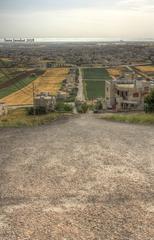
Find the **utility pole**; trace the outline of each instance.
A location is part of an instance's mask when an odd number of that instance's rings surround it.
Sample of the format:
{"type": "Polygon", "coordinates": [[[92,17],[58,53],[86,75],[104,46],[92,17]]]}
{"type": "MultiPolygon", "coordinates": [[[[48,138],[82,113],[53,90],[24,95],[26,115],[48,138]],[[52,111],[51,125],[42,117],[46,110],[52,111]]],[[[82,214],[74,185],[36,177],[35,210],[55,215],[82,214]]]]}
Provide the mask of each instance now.
{"type": "Polygon", "coordinates": [[[36,114],[35,101],[35,83],[33,81],[32,85],[32,89],[33,99],[33,113],[35,117],[36,114]]]}

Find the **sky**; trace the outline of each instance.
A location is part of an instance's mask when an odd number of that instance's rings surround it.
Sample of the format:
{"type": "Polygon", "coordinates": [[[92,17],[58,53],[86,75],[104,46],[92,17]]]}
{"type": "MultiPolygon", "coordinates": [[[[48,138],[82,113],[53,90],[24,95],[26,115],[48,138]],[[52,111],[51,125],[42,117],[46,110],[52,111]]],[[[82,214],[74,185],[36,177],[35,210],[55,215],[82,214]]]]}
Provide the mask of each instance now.
{"type": "Polygon", "coordinates": [[[15,38],[24,37],[49,38],[47,37],[62,38],[105,38],[136,39],[154,38],[154,0],[0,0],[0,38],[7,37],[13,37],[15,38]]]}

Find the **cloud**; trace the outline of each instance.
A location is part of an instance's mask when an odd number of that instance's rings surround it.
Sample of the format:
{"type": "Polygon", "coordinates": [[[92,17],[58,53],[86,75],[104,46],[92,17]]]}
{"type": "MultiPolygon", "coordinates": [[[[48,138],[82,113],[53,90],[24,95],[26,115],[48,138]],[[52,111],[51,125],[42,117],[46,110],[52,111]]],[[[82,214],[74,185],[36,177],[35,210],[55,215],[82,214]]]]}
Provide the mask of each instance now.
{"type": "Polygon", "coordinates": [[[154,7],[154,0],[77,0],[23,0],[0,0],[0,37],[24,37],[28,36],[37,37],[116,37],[120,38],[127,37],[135,38],[146,37],[154,37],[154,13],[153,15],[154,7]]]}
{"type": "Polygon", "coordinates": [[[154,11],[154,0],[120,0],[117,2],[117,6],[120,8],[121,8],[129,10],[142,11],[142,12],[144,11],[148,12],[146,11],[154,11]]]}
{"type": "Polygon", "coordinates": [[[129,11],[133,10],[142,11],[153,11],[154,9],[154,0],[56,0],[5,0],[0,0],[0,11],[7,12],[17,12],[21,11],[25,12],[27,11],[36,12],[41,10],[44,11],[54,10],[81,9],[103,9],[101,10],[107,9],[111,10],[112,9],[121,9],[121,10],[125,9],[129,11]]]}
{"type": "Polygon", "coordinates": [[[16,11],[21,10],[25,11],[26,10],[36,11],[41,10],[55,10],[60,9],[58,10],[65,9],[73,9],[92,8],[97,8],[101,7],[105,8],[107,7],[111,7],[113,2],[115,2],[118,0],[77,0],[52,0],[8,0],[0,0],[0,9],[3,10],[16,11]]]}
{"type": "Polygon", "coordinates": [[[1,37],[42,37],[100,37],[135,38],[154,37],[154,32],[153,28],[154,22],[154,15],[151,13],[142,13],[134,11],[126,12],[128,11],[114,10],[82,9],[76,9],[74,10],[56,10],[45,12],[30,13],[28,14],[26,13],[14,14],[6,16],[2,14],[0,17],[0,22],[3,22],[0,32],[1,37]],[[6,21],[3,21],[5,17],[6,21]]]}

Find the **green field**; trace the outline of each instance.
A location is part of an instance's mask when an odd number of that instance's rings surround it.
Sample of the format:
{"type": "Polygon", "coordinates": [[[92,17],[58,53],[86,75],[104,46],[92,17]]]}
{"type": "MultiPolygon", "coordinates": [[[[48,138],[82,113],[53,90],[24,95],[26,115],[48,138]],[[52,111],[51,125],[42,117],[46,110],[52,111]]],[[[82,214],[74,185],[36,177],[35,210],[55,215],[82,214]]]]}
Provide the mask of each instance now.
{"type": "Polygon", "coordinates": [[[102,97],[105,97],[105,81],[90,80],[89,82],[89,80],[85,80],[85,86],[86,92],[85,94],[87,99],[91,100],[94,99],[102,97]]]}
{"type": "Polygon", "coordinates": [[[0,71],[0,83],[4,83],[3,82],[7,81],[7,80],[6,76],[2,73],[0,71]]]}
{"type": "Polygon", "coordinates": [[[141,113],[134,113],[132,114],[104,114],[102,117],[102,119],[110,121],[123,122],[127,123],[144,124],[154,124],[154,115],[153,113],[149,114],[141,113]]]}
{"type": "Polygon", "coordinates": [[[82,68],[83,79],[87,80],[87,79],[89,80],[90,79],[94,80],[97,79],[95,80],[99,79],[103,80],[107,80],[111,79],[111,77],[105,68],[84,68],[83,70],[82,68]]]}
{"type": "Polygon", "coordinates": [[[82,71],[82,75],[84,82],[84,91],[86,99],[90,100],[95,99],[102,97],[104,98],[105,96],[105,80],[111,80],[111,76],[109,74],[106,69],[102,68],[83,68],[82,71]]]}
{"type": "Polygon", "coordinates": [[[19,90],[23,88],[33,81],[38,77],[36,76],[31,76],[24,78],[18,82],[8,87],[1,89],[0,90],[0,99],[11,94],[12,93],[19,90]]]}
{"type": "Polygon", "coordinates": [[[11,78],[12,78],[17,76],[18,74],[23,72],[25,70],[22,68],[0,68],[0,84],[8,81],[8,75],[10,79],[11,78]]]}

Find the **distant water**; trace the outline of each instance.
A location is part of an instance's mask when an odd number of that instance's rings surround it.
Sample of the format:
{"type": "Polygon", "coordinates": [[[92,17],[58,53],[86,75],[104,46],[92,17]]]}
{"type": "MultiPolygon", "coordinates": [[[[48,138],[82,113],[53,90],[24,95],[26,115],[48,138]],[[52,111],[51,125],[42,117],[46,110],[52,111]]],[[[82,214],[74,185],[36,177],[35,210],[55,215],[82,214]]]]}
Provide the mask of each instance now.
{"type": "MultiPolygon", "coordinates": [[[[129,41],[154,41],[154,38],[137,39],[128,39],[112,38],[34,38],[35,40],[35,42],[42,43],[40,42],[44,43],[42,42],[47,43],[58,42],[112,42],[129,41]]],[[[0,38],[0,42],[4,42],[4,38],[0,38]]],[[[6,38],[9,39],[14,39],[12,38],[6,38]]],[[[28,38],[24,38],[22,39],[26,39],[28,38]]]]}
{"type": "Polygon", "coordinates": [[[38,42],[105,42],[116,41],[120,41],[120,39],[116,38],[35,38],[35,41],[38,42]]]}

